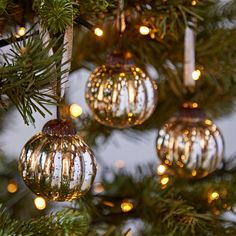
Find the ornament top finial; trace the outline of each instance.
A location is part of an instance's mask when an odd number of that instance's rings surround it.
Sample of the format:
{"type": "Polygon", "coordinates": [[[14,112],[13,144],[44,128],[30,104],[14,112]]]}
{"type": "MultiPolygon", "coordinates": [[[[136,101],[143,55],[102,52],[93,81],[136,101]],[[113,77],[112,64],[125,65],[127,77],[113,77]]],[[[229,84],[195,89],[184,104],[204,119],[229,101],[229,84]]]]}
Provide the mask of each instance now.
{"type": "Polygon", "coordinates": [[[106,63],[109,67],[119,69],[117,68],[121,67],[123,71],[127,65],[128,68],[129,67],[134,65],[133,55],[130,52],[126,51],[121,51],[117,50],[115,51],[114,51],[107,56],[106,63]]]}
{"type": "Polygon", "coordinates": [[[178,116],[181,120],[182,119],[186,121],[190,121],[188,120],[199,122],[197,121],[203,120],[206,116],[205,112],[199,107],[198,103],[189,101],[184,103],[183,104],[178,114],[178,116]]]}
{"type": "Polygon", "coordinates": [[[190,101],[183,103],[182,108],[196,109],[200,107],[199,106],[198,103],[190,101]]]}
{"type": "Polygon", "coordinates": [[[64,120],[54,119],[55,120],[51,120],[46,123],[43,128],[42,131],[45,135],[60,137],[66,137],[73,136],[76,134],[76,130],[75,127],[72,122],[68,120],[64,120]]]}

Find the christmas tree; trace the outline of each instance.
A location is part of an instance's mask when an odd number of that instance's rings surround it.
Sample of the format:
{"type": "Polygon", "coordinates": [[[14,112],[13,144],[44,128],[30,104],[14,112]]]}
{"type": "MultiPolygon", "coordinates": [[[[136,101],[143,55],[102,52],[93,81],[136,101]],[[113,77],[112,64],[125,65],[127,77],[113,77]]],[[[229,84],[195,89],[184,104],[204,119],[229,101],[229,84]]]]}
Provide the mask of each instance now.
{"type": "MultiPolygon", "coordinates": [[[[16,110],[25,124],[25,128],[36,125],[36,116],[45,118],[43,129],[27,142],[19,155],[12,158],[2,151],[0,157],[0,235],[127,235],[235,235],[236,231],[234,216],[236,169],[235,157],[226,157],[224,136],[212,120],[228,116],[234,112],[236,91],[235,63],[236,47],[236,33],[235,29],[236,1],[204,0],[117,0],[74,0],[0,0],[1,66],[0,88],[1,134],[10,126],[9,115],[16,110]],[[124,160],[130,158],[135,161],[135,150],[128,152],[116,164],[116,168],[108,168],[105,160],[99,157],[99,149],[110,142],[114,134],[122,133],[122,139],[130,139],[138,146],[152,130],[157,136],[155,147],[158,158],[151,163],[135,166],[132,173],[124,167],[124,160]],[[70,88],[72,76],[76,75],[77,84],[80,79],[77,72],[85,69],[90,75],[84,92],[81,87],[77,93],[85,97],[90,111],[84,111],[79,104],[71,104],[70,88]]],[[[14,149],[15,139],[6,145],[14,149]]],[[[3,151],[7,147],[0,145],[3,151]]]]}

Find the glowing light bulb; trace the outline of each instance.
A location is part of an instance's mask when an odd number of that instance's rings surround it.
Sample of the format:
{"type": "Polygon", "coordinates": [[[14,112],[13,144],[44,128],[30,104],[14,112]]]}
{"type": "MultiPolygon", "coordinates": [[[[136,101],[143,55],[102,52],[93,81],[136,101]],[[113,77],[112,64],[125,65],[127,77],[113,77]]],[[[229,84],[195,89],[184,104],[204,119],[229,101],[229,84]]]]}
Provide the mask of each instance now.
{"type": "Polygon", "coordinates": [[[194,80],[198,80],[199,79],[201,75],[201,71],[199,70],[195,70],[192,74],[192,79],[194,80]]]}
{"type": "Polygon", "coordinates": [[[70,113],[72,117],[76,118],[80,116],[83,112],[82,107],[76,104],[72,104],[70,107],[70,113]]]}
{"type": "Polygon", "coordinates": [[[150,32],[150,28],[146,26],[140,26],[139,30],[140,34],[144,35],[148,35],[150,32]]]}
{"type": "Polygon", "coordinates": [[[131,211],[132,210],[134,206],[132,205],[134,204],[129,201],[123,201],[121,204],[121,210],[126,213],[127,212],[131,211]]]}
{"type": "Polygon", "coordinates": [[[194,103],[196,102],[192,103],[192,107],[195,108],[199,107],[198,106],[198,103],[194,103]]]}
{"type": "Polygon", "coordinates": [[[18,30],[17,35],[21,37],[25,35],[26,31],[25,27],[20,27],[18,30]]]}
{"type": "Polygon", "coordinates": [[[158,175],[163,175],[164,174],[166,170],[166,166],[161,164],[161,166],[160,164],[157,168],[157,171],[158,175]]]}
{"type": "Polygon", "coordinates": [[[100,183],[95,183],[94,186],[94,192],[97,193],[102,193],[104,190],[104,188],[102,184],[100,183]]]}
{"type": "Polygon", "coordinates": [[[7,191],[10,193],[15,193],[18,189],[17,183],[14,181],[10,181],[7,186],[7,191]]]}
{"type": "Polygon", "coordinates": [[[115,166],[119,169],[124,168],[125,164],[126,163],[122,160],[116,160],[115,162],[115,166]]]}
{"type": "Polygon", "coordinates": [[[209,201],[210,199],[211,201],[219,199],[220,196],[218,192],[214,191],[216,192],[212,192],[209,197],[209,201]]]}
{"type": "Polygon", "coordinates": [[[211,211],[213,211],[213,214],[218,216],[218,214],[219,216],[221,212],[217,209],[215,208],[211,211]]]}
{"type": "Polygon", "coordinates": [[[113,208],[115,206],[114,203],[113,203],[109,201],[103,201],[103,203],[102,201],[103,205],[113,208]]]}
{"type": "Polygon", "coordinates": [[[163,185],[167,185],[169,181],[169,177],[167,176],[165,176],[160,179],[160,183],[163,185]]]}
{"type": "Polygon", "coordinates": [[[103,36],[103,30],[101,28],[97,27],[94,29],[94,34],[99,37],[103,36]]]}
{"type": "Polygon", "coordinates": [[[46,207],[46,202],[44,198],[40,197],[36,197],[34,200],[35,207],[39,210],[44,210],[46,207]]]}
{"type": "Polygon", "coordinates": [[[197,0],[192,0],[191,4],[194,6],[197,5],[197,0]]]}

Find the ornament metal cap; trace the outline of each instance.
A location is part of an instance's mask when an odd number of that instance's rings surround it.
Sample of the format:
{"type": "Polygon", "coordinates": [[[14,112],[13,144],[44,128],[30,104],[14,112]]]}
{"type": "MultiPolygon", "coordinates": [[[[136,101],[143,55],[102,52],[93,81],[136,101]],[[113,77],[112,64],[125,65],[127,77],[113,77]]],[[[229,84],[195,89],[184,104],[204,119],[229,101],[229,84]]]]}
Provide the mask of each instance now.
{"type": "Polygon", "coordinates": [[[42,130],[43,134],[51,136],[60,137],[67,137],[74,136],[76,133],[76,129],[72,122],[69,120],[54,119],[47,122],[44,126],[42,130]]]}
{"type": "Polygon", "coordinates": [[[123,71],[125,66],[129,67],[134,65],[133,55],[130,52],[126,51],[122,51],[116,50],[106,56],[108,57],[106,59],[106,64],[110,66],[109,67],[113,68],[117,68],[122,67],[123,71]]]}
{"type": "Polygon", "coordinates": [[[205,118],[206,116],[205,112],[200,108],[199,109],[199,105],[195,102],[184,102],[179,112],[178,113],[178,117],[187,121],[187,120],[191,119],[191,121],[196,120],[194,121],[199,121],[205,118]]]}

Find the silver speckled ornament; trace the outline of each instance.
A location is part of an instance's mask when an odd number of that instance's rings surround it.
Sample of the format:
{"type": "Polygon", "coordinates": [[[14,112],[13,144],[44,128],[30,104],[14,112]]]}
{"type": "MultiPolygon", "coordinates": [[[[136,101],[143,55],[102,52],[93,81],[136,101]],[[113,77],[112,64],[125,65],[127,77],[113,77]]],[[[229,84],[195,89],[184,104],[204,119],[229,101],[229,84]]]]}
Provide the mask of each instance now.
{"type": "Polygon", "coordinates": [[[166,166],[166,173],[179,177],[190,178],[200,178],[205,176],[217,169],[222,161],[224,150],[224,140],[222,134],[213,122],[207,118],[204,112],[199,108],[197,103],[188,102],[184,104],[178,114],[170,119],[159,132],[156,143],[157,153],[162,164],[166,166]]]}
{"type": "Polygon", "coordinates": [[[78,198],[89,190],[92,184],[96,174],[96,161],[93,153],[91,150],[76,133],[76,130],[70,121],[58,120],[51,120],[45,124],[42,131],[31,138],[25,145],[20,155],[19,166],[20,172],[25,183],[34,193],[49,200],[60,201],[69,201],[78,198]]]}
{"type": "Polygon", "coordinates": [[[86,86],[86,95],[85,93],[86,100],[96,120],[103,125],[119,128],[125,128],[141,124],[151,116],[155,109],[157,104],[157,84],[144,73],[139,67],[135,66],[131,56],[129,53],[122,53],[114,53],[109,56],[106,64],[99,67],[92,73],[86,86]]]}

